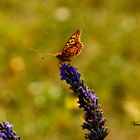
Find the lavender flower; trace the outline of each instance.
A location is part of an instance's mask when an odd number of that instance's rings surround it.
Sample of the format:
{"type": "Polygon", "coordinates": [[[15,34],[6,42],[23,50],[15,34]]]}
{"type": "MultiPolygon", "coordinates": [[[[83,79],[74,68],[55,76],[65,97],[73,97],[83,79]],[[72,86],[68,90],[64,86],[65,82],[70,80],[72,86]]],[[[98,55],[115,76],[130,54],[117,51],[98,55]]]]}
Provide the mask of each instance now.
{"type": "Polygon", "coordinates": [[[83,129],[87,129],[89,131],[85,134],[85,138],[91,140],[102,140],[108,135],[109,131],[109,129],[104,127],[106,120],[107,119],[103,116],[103,112],[99,103],[98,102],[98,98],[94,93],[94,91],[89,89],[88,86],[85,85],[83,80],[80,79],[80,75],[77,71],[77,68],[75,68],[70,65],[62,64],[60,68],[60,72],[61,80],[65,80],[70,86],[74,93],[78,98],[79,99],[78,104],[79,102],[79,107],[84,109],[85,113],[85,121],[82,126],[83,129]]]}
{"type": "Polygon", "coordinates": [[[12,125],[9,125],[9,123],[5,121],[2,123],[0,121],[0,138],[2,138],[4,140],[20,140],[20,137],[18,136],[16,136],[16,134],[12,129],[12,125]]]}

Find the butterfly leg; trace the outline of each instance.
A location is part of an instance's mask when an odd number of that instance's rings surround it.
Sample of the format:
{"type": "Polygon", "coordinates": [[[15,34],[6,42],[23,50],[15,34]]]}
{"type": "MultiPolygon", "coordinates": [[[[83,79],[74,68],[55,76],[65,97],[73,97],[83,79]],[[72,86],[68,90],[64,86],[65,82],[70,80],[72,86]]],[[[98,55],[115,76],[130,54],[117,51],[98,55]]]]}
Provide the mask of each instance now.
{"type": "Polygon", "coordinates": [[[69,66],[71,61],[70,59],[68,62],[67,60],[69,66]]]}

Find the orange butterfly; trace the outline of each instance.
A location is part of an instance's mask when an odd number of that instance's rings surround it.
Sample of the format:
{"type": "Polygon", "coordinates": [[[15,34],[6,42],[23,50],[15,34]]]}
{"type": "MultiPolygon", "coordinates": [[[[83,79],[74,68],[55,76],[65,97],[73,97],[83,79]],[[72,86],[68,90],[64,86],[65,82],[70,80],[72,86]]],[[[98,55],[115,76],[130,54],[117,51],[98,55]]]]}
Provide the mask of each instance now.
{"type": "Polygon", "coordinates": [[[72,58],[80,54],[84,46],[83,45],[80,41],[80,38],[82,31],[81,29],[78,29],[69,39],[60,53],[55,54],[51,54],[57,57],[59,59],[60,63],[66,62],[66,61],[70,62],[72,58]]]}
{"type": "MultiPolygon", "coordinates": [[[[80,54],[84,46],[83,45],[80,41],[80,38],[82,31],[83,30],[79,29],[75,32],[74,32],[67,42],[64,47],[60,52],[55,54],[49,53],[49,54],[54,56],[59,59],[59,62],[62,63],[66,62],[70,62],[72,58],[80,54]]],[[[40,50],[36,49],[29,48],[27,49],[33,50],[38,52],[40,50]]],[[[46,56],[43,56],[45,57],[42,57],[43,60],[46,56]]]]}

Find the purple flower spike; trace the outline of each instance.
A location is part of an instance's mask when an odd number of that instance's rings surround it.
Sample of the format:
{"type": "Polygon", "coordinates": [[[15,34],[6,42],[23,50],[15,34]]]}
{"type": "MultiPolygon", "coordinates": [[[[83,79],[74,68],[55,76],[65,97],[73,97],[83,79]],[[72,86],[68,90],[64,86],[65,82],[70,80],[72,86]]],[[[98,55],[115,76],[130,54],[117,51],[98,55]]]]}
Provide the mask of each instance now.
{"type": "Polygon", "coordinates": [[[20,140],[20,137],[18,136],[16,136],[16,134],[12,129],[13,126],[12,125],[8,125],[10,124],[6,121],[5,120],[2,124],[0,121],[0,138],[2,138],[4,140],[20,140]]]}
{"type": "Polygon", "coordinates": [[[60,68],[60,79],[63,80],[64,80],[70,85],[70,89],[72,89],[74,93],[78,98],[79,99],[78,104],[79,102],[79,107],[84,109],[85,113],[85,121],[82,126],[83,129],[87,129],[89,131],[85,134],[85,138],[91,140],[102,140],[108,135],[109,131],[109,129],[104,127],[106,120],[104,116],[103,117],[103,112],[99,103],[98,102],[98,98],[94,93],[94,91],[89,89],[88,86],[85,85],[83,80],[80,79],[80,75],[77,71],[77,68],[75,68],[70,65],[62,64],[60,68]]]}

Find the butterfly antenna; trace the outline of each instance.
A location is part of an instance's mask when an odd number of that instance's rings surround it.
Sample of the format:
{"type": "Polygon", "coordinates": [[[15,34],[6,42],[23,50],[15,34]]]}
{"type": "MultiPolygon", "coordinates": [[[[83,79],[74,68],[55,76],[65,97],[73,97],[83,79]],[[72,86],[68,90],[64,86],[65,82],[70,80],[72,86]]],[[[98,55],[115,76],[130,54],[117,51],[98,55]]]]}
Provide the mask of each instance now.
{"type": "Polygon", "coordinates": [[[56,58],[57,53],[53,53],[47,52],[47,55],[43,56],[42,59],[45,59],[48,55],[55,56],[56,58]]]}
{"type": "Polygon", "coordinates": [[[56,56],[58,54],[54,53],[50,53],[48,52],[49,55],[56,56]]]}

